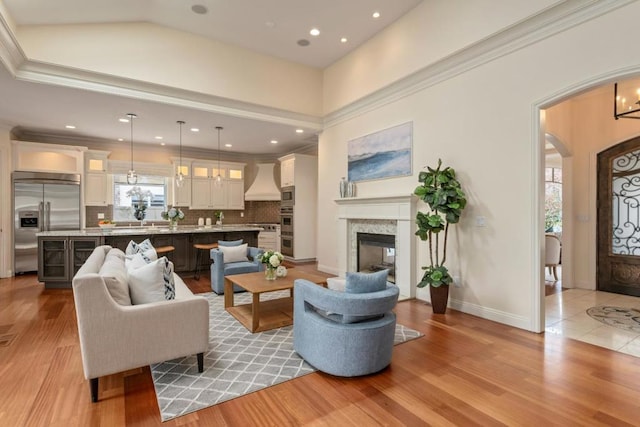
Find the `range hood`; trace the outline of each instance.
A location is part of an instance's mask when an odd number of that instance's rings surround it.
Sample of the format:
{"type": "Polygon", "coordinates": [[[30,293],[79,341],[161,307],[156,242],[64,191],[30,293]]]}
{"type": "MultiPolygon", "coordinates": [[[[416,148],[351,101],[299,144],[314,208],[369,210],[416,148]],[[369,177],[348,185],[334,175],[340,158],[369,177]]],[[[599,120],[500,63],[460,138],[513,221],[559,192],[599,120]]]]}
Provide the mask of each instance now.
{"type": "Polygon", "coordinates": [[[280,189],[279,189],[274,180],[274,163],[265,163],[261,164],[257,164],[258,170],[256,177],[250,188],[245,192],[245,201],[280,201],[281,197],[280,189]]]}

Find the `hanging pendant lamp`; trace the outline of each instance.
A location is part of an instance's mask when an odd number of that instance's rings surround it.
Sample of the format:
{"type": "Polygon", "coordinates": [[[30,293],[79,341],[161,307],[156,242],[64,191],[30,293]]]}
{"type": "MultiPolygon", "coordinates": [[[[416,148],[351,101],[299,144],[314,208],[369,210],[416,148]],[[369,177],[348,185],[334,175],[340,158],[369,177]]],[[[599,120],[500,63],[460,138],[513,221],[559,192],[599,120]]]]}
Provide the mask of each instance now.
{"type": "Polygon", "coordinates": [[[222,177],[220,173],[220,132],[223,128],[224,127],[217,126],[216,128],[218,132],[218,167],[217,169],[218,173],[214,183],[216,187],[221,187],[222,185],[222,177]]]}
{"type": "Polygon", "coordinates": [[[179,137],[180,146],[179,151],[179,165],[178,172],[175,177],[175,183],[178,188],[182,187],[184,183],[185,178],[182,172],[182,125],[186,123],[185,122],[180,120],[181,121],[177,121],[180,130],[179,137]]]}
{"type": "Polygon", "coordinates": [[[130,122],[130,139],[131,161],[131,167],[127,174],[127,183],[131,185],[135,185],[138,181],[138,177],[133,165],[133,122],[137,115],[132,113],[128,113],[127,116],[130,122]]]}

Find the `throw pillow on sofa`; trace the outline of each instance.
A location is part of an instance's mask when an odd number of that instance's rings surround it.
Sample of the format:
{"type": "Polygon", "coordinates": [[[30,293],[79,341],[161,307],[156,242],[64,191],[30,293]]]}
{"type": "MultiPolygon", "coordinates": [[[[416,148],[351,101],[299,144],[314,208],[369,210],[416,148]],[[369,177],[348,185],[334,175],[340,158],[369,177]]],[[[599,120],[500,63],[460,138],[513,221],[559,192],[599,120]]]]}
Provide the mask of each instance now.
{"type": "Polygon", "coordinates": [[[248,261],[247,252],[248,244],[245,243],[238,246],[219,246],[219,250],[223,253],[224,262],[227,263],[239,262],[248,261]]]}
{"type": "Polygon", "coordinates": [[[175,298],[175,284],[173,276],[173,264],[165,256],[149,263],[136,268],[130,268],[128,272],[128,280],[131,297],[131,300],[134,305],[167,300],[175,298]]]}
{"type": "Polygon", "coordinates": [[[148,238],[139,243],[139,244],[131,240],[126,248],[125,253],[129,258],[137,253],[141,253],[147,262],[154,261],[158,259],[155,249],[148,238]]]}
{"type": "Polygon", "coordinates": [[[131,301],[128,283],[128,279],[125,264],[125,255],[120,249],[112,248],[107,254],[103,263],[98,273],[103,279],[109,293],[116,303],[127,306],[131,305],[131,301]]]}

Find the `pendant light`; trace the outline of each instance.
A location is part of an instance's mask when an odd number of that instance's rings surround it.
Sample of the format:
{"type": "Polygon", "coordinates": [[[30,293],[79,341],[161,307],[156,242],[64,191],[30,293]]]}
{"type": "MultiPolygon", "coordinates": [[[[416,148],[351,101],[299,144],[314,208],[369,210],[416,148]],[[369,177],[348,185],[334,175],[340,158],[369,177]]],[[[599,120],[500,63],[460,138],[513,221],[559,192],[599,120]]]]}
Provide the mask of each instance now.
{"type": "Polygon", "coordinates": [[[178,188],[182,187],[184,183],[184,176],[182,172],[182,125],[186,123],[185,122],[180,120],[176,122],[179,124],[180,133],[179,134],[180,149],[179,147],[179,159],[180,157],[178,172],[175,177],[175,183],[178,188]]]}
{"type": "Polygon", "coordinates": [[[131,167],[127,174],[127,183],[131,185],[137,184],[138,178],[137,174],[133,166],[133,122],[137,115],[132,113],[128,113],[126,117],[129,117],[130,125],[130,139],[131,161],[131,167]]]}
{"type": "Polygon", "coordinates": [[[216,128],[218,132],[218,167],[217,171],[218,173],[214,183],[216,187],[221,187],[222,185],[222,178],[220,172],[220,132],[223,128],[224,127],[217,126],[216,128]]]}

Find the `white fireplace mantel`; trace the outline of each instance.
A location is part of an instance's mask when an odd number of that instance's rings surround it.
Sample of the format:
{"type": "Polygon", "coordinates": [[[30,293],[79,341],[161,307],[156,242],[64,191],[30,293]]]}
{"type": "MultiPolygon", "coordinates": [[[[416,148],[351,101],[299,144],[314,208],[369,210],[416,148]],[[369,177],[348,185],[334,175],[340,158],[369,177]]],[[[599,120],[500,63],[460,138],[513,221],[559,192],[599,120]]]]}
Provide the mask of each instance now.
{"type": "Polygon", "coordinates": [[[412,195],[389,195],[385,196],[345,198],[336,199],[335,203],[339,206],[338,213],[338,265],[340,277],[344,277],[347,271],[355,271],[351,258],[352,238],[350,224],[355,224],[359,221],[392,221],[396,227],[396,283],[400,289],[401,298],[414,298],[416,281],[416,257],[417,239],[415,235],[415,227],[416,204],[419,199],[412,195]]]}

